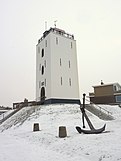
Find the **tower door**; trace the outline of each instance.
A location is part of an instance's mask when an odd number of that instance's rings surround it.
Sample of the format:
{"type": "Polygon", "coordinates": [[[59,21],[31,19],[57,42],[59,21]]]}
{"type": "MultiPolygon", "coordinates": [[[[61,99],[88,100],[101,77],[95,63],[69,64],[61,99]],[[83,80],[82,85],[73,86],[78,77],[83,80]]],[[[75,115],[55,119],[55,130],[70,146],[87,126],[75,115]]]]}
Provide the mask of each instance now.
{"type": "Polygon", "coordinates": [[[43,86],[41,89],[41,94],[40,101],[44,101],[45,99],[45,88],[43,86]]]}

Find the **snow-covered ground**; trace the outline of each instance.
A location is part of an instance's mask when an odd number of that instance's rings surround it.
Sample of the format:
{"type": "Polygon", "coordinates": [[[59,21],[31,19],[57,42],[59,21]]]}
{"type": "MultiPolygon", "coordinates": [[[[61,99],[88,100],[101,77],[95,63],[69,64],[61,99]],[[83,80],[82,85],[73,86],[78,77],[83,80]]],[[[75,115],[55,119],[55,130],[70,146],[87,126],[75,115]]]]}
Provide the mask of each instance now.
{"type": "Polygon", "coordinates": [[[8,116],[8,115],[14,111],[15,110],[2,110],[0,111],[4,111],[0,116],[0,120],[4,119],[4,117],[8,116]]]}
{"type": "MultiPolygon", "coordinates": [[[[77,125],[82,127],[81,114],[80,110],[78,105],[61,105],[52,105],[44,106],[46,105],[35,107],[27,107],[21,110],[3,123],[0,127],[0,161],[117,161],[121,160],[121,109],[117,106],[106,106],[107,109],[111,111],[115,119],[116,120],[110,121],[103,121],[99,119],[95,116],[88,112],[87,113],[93,124],[96,128],[101,128],[106,122],[106,131],[101,134],[86,135],[88,134],[78,134],[75,128],[77,125]],[[58,136],[59,130],[59,126],[63,126],[61,125],[66,126],[68,136],[65,138],[59,138],[58,136]],[[39,123],[40,127],[40,131],[36,132],[33,132],[33,123],[39,123]]],[[[87,124],[85,128],[88,128],[87,124]]],[[[102,107],[105,108],[105,106],[102,107]]]]}

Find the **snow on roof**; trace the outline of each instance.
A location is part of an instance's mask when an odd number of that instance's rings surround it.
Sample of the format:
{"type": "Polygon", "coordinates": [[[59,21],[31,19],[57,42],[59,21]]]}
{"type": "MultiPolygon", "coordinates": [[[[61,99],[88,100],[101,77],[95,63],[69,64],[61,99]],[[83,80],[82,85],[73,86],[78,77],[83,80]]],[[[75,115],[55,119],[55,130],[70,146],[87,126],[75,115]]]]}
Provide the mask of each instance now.
{"type": "Polygon", "coordinates": [[[119,83],[108,83],[110,84],[105,84],[92,86],[93,88],[97,87],[101,87],[114,85],[119,85],[119,83]]]}

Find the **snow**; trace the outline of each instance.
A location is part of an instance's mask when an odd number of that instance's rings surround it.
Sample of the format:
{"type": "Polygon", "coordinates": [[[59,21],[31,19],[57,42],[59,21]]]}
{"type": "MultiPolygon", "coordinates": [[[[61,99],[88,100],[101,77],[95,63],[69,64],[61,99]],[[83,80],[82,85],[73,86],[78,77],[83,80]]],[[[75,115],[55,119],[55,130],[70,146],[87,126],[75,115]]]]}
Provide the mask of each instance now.
{"type": "MultiPolygon", "coordinates": [[[[76,131],[75,126],[81,126],[82,128],[81,113],[78,105],[62,105],[58,104],[58,105],[45,105],[34,107],[26,107],[21,110],[15,114],[10,118],[0,125],[0,161],[45,161],[106,161],[116,161],[121,160],[121,134],[120,136],[121,130],[121,108],[117,106],[112,106],[106,105],[108,106],[103,105],[103,107],[112,112],[113,117],[114,115],[115,120],[109,121],[104,121],[99,119],[99,118],[88,112],[87,113],[95,128],[101,128],[106,122],[106,131],[101,134],[85,135],[87,134],[80,134],[76,131]],[[59,126],[66,126],[67,133],[67,137],[63,138],[58,138],[59,130],[59,126]],[[33,123],[39,123],[40,127],[40,131],[36,132],[33,132],[33,123]]],[[[88,128],[87,123],[85,128],[88,128]]]]}
{"type": "Polygon", "coordinates": [[[113,106],[115,105],[98,105],[100,106],[104,109],[105,109],[110,112],[113,116],[113,117],[118,119],[121,115],[121,107],[120,107],[117,105],[113,106]]]}
{"type": "MultiPolygon", "coordinates": [[[[7,116],[15,110],[4,110],[4,114],[3,112],[0,116],[0,120],[1,120],[5,117],[7,116]]],[[[1,111],[3,111],[2,109],[1,111]]]]}

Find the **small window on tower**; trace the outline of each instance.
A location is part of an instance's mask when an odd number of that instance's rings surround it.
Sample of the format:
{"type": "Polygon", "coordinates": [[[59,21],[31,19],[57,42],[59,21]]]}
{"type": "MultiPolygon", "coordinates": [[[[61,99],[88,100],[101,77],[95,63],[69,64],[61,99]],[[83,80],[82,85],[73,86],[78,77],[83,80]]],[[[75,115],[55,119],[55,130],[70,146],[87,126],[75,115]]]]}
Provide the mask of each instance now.
{"type": "Polygon", "coordinates": [[[47,48],[47,40],[45,40],[45,45],[47,48]]]}
{"type": "Polygon", "coordinates": [[[42,76],[44,73],[44,66],[42,66],[42,76]]]}
{"type": "Polygon", "coordinates": [[[42,81],[41,86],[44,86],[44,82],[43,83],[42,81]]]}
{"type": "Polygon", "coordinates": [[[69,78],[69,84],[71,87],[71,78],[69,78]]]}
{"type": "Polygon", "coordinates": [[[62,84],[62,76],[61,78],[61,86],[62,84]]]}
{"type": "Polygon", "coordinates": [[[69,61],[69,69],[70,67],[70,59],[69,61]]]}
{"type": "Polygon", "coordinates": [[[43,48],[41,53],[43,58],[44,54],[44,49],[43,48]]]}
{"type": "Polygon", "coordinates": [[[60,59],[60,67],[62,65],[61,58],[60,59]]]}
{"type": "Polygon", "coordinates": [[[58,38],[56,36],[56,44],[58,44],[58,38]]]}
{"type": "Polygon", "coordinates": [[[71,43],[71,49],[73,46],[72,41],[71,43]]]}
{"type": "Polygon", "coordinates": [[[41,64],[39,64],[39,70],[41,70],[41,64]]]}

